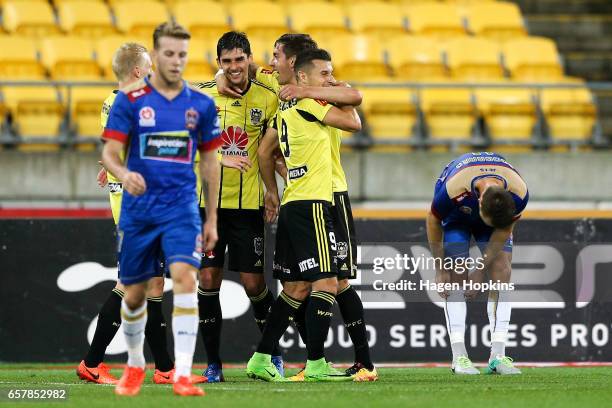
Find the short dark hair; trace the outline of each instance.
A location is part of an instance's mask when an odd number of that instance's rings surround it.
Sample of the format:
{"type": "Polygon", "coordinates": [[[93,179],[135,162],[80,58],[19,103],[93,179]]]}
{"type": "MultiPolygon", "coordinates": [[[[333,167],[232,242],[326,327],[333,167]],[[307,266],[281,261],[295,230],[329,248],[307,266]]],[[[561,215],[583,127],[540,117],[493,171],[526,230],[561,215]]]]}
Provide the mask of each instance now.
{"type": "Polygon", "coordinates": [[[481,198],[481,208],[482,214],[490,218],[493,228],[505,228],[512,224],[514,220],[516,210],[516,206],[513,198],[510,192],[501,187],[495,186],[487,188],[481,198]]]}
{"type": "Polygon", "coordinates": [[[189,40],[191,37],[190,33],[181,25],[173,21],[169,21],[161,24],[156,27],[153,33],[153,44],[155,49],[159,49],[159,39],[163,37],[170,37],[172,38],[189,40]]]}
{"type": "Polygon", "coordinates": [[[219,59],[223,51],[230,51],[234,49],[242,49],[244,53],[248,56],[252,55],[250,43],[245,33],[236,31],[225,32],[218,40],[216,49],[217,55],[217,59],[219,59]]]}
{"type": "Polygon", "coordinates": [[[302,52],[309,49],[314,49],[318,48],[317,43],[307,34],[295,34],[287,33],[289,34],[284,34],[275,41],[275,46],[279,44],[283,45],[283,51],[286,57],[290,58],[297,55],[302,52]]]}
{"type": "Polygon", "coordinates": [[[318,49],[308,49],[298,54],[294,66],[294,70],[296,73],[300,70],[302,70],[305,68],[312,68],[312,61],[316,60],[331,61],[331,56],[326,50],[317,48],[318,49]]]}

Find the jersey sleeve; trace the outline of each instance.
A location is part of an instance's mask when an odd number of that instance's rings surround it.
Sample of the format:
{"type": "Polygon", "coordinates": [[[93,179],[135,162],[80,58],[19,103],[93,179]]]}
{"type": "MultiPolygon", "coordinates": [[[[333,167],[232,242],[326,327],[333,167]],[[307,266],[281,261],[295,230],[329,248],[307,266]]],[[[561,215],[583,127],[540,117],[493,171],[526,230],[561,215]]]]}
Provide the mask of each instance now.
{"type": "Polygon", "coordinates": [[[321,123],[329,111],[332,107],[332,104],[322,100],[308,99],[303,99],[298,102],[296,109],[299,111],[304,112],[313,116],[321,123]]]}
{"type": "Polygon", "coordinates": [[[214,103],[211,99],[202,115],[200,119],[200,125],[201,133],[198,148],[201,152],[209,151],[217,149],[222,143],[220,135],[219,120],[214,103]]]}
{"type": "Polygon", "coordinates": [[[104,129],[102,137],[103,140],[116,140],[124,144],[127,143],[128,137],[132,129],[133,121],[130,102],[126,94],[122,92],[119,92],[116,97],[114,102],[110,110],[108,120],[104,129]]]}
{"type": "Polygon", "coordinates": [[[265,69],[261,67],[258,67],[256,73],[255,79],[265,85],[273,89],[277,94],[280,89],[280,85],[278,81],[278,72],[273,71],[265,69]]]}
{"type": "Polygon", "coordinates": [[[454,204],[452,200],[449,196],[444,181],[439,180],[436,185],[434,196],[433,200],[431,204],[431,211],[440,221],[447,217],[454,208],[454,204]]]}
{"type": "Polygon", "coordinates": [[[269,127],[274,127],[273,124],[274,121],[278,111],[278,98],[269,98],[270,100],[269,104],[267,105],[265,121],[266,121],[266,126],[269,127]]]}
{"type": "Polygon", "coordinates": [[[512,219],[515,221],[519,219],[522,215],[522,214],[526,207],[529,199],[529,193],[528,190],[524,198],[522,199],[515,197],[516,213],[515,217],[512,219]]]}

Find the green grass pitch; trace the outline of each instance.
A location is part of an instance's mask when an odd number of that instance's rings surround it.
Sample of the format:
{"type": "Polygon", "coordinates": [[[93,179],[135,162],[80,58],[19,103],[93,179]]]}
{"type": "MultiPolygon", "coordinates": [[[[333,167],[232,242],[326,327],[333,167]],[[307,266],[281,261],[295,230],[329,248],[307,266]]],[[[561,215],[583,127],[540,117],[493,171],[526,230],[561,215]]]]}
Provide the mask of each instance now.
{"type": "MultiPolygon", "coordinates": [[[[243,369],[225,369],[226,383],[202,385],[207,395],[200,399],[173,396],[171,387],[151,384],[152,370],[148,370],[148,375],[140,395],[134,398],[114,396],[113,387],[86,383],[78,379],[72,366],[56,369],[49,369],[44,365],[0,364],[0,389],[5,396],[8,389],[66,388],[68,393],[67,401],[51,403],[47,402],[10,402],[5,399],[0,400],[0,406],[31,407],[51,406],[56,407],[128,407],[132,406],[159,407],[203,406],[208,407],[252,407],[315,408],[350,407],[424,407],[428,408],[449,407],[531,407],[544,408],[581,407],[588,408],[612,406],[612,367],[582,368],[523,368],[522,376],[453,376],[447,368],[379,368],[380,380],[374,383],[295,383],[273,384],[247,379],[243,369]]],[[[120,377],[121,370],[116,369],[112,372],[120,377]]],[[[294,374],[295,370],[288,370],[289,374],[294,374]]]]}

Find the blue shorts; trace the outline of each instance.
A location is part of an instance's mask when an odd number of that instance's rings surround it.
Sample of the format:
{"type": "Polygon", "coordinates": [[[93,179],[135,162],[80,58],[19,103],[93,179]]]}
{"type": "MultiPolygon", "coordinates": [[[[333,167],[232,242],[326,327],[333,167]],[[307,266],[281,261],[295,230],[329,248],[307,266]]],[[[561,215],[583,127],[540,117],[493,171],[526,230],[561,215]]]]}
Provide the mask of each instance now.
{"type": "MultiPolygon", "coordinates": [[[[495,229],[481,222],[472,224],[456,223],[451,223],[443,226],[444,236],[444,249],[445,257],[456,258],[465,258],[469,257],[469,251],[471,239],[473,236],[476,243],[483,254],[494,230],[495,229]]],[[[512,253],[513,240],[512,234],[503,247],[503,251],[512,253]]]]}
{"type": "Polygon", "coordinates": [[[119,277],[122,284],[130,285],[146,281],[153,277],[160,276],[160,256],[162,252],[165,256],[166,269],[174,262],[185,262],[199,269],[201,262],[202,229],[200,215],[196,212],[179,213],[176,217],[162,223],[121,221],[117,231],[119,270],[119,277]]]}

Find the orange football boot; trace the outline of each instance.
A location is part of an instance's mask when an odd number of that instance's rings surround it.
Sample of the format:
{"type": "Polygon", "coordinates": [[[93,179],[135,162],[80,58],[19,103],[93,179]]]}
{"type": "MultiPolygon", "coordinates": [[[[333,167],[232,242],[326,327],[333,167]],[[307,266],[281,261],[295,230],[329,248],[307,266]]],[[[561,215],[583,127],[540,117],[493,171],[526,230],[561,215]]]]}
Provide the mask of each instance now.
{"type": "Polygon", "coordinates": [[[140,391],[143,382],[145,377],[145,371],[143,368],[126,366],[125,370],[121,378],[117,384],[114,392],[118,395],[129,396],[133,396],[137,395],[140,391]]]}
{"type": "Polygon", "coordinates": [[[182,396],[204,396],[205,394],[204,390],[193,385],[189,377],[185,376],[181,376],[173,385],[174,394],[182,396]]]}
{"type": "MultiPolygon", "coordinates": [[[[157,369],[155,370],[153,378],[153,382],[157,384],[173,384],[174,380],[175,368],[169,371],[163,372],[157,369]]],[[[204,383],[208,381],[206,377],[194,374],[192,374],[190,379],[192,384],[204,383]]]]}
{"type": "Polygon", "coordinates": [[[115,384],[119,381],[110,372],[109,368],[105,363],[101,363],[95,368],[90,368],[86,366],[84,360],[80,362],[80,363],[76,371],[78,377],[84,380],[100,384],[115,384]]]}

